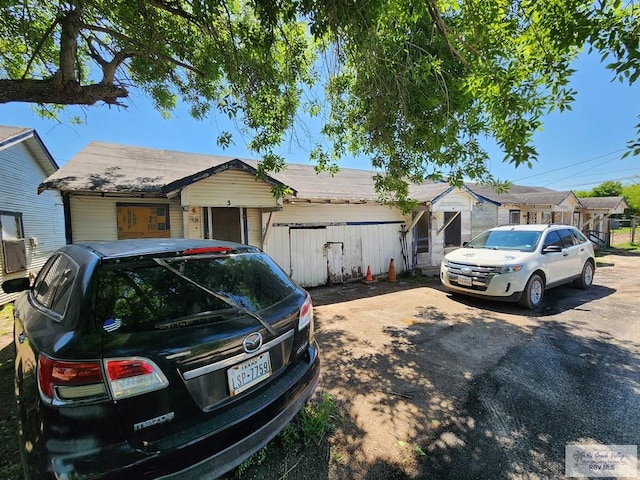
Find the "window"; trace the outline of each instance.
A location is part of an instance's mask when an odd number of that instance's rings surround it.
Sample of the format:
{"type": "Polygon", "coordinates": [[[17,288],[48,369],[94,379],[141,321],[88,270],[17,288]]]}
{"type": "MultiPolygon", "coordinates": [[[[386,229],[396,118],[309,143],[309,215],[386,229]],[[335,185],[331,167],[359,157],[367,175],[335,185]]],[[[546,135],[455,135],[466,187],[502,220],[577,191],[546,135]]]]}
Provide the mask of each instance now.
{"type": "Polygon", "coordinates": [[[119,263],[106,263],[100,270],[97,291],[97,303],[96,308],[98,324],[107,332],[116,323],[119,331],[135,332],[152,330],[158,328],[168,328],[169,323],[175,326],[196,325],[200,322],[217,322],[228,325],[238,321],[238,311],[234,304],[255,312],[269,308],[287,298],[294,291],[291,282],[276,264],[266,255],[259,253],[248,253],[222,257],[165,259],[169,267],[147,260],[119,263]]]}
{"type": "Polygon", "coordinates": [[[540,223],[547,224],[552,223],[552,213],[550,212],[542,212],[542,222],[540,223]]]}
{"type": "Polygon", "coordinates": [[[549,232],[545,239],[544,243],[543,248],[550,246],[556,246],[563,247],[563,241],[561,237],[557,231],[552,231],[550,232],[549,232]]]}
{"type": "Polygon", "coordinates": [[[520,220],[521,214],[520,210],[510,210],[509,213],[509,223],[512,224],[520,224],[520,220]]]}
{"type": "Polygon", "coordinates": [[[0,238],[2,241],[2,249],[4,269],[5,273],[11,273],[27,269],[26,245],[24,239],[24,234],[22,222],[22,215],[19,213],[2,211],[0,214],[0,238]]]}
{"type": "Polygon", "coordinates": [[[563,247],[570,247],[574,245],[576,245],[580,243],[576,236],[572,233],[572,230],[568,229],[564,229],[559,231],[560,237],[561,235],[563,247]]]}
{"type": "Polygon", "coordinates": [[[71,259],[64,255],[58,255],[47,262],[35,282],[34,287],[34,292],[36,301],[59,317],[63,316],[65,312],[74,281],[77,275],[77,266],[71,259]]]}
{"type": "Polygon", "coordinates": [[[169,218],[169,204],[132,204],[118,203],[116,207],[118,239],[149,238],[171,238],[169,218]]]}

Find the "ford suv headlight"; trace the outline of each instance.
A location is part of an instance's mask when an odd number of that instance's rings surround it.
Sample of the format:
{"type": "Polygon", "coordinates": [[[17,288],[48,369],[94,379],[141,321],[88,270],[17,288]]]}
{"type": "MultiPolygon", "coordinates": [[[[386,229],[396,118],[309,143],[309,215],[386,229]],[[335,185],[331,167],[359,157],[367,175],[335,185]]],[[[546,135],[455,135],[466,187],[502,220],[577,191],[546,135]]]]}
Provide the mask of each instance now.
{"type": "Polygon", "coordinates": [[[517,264],[515,265],[505,265],[500,267],[499,269],[499,273],[505,274],[506,273],[512,273],[520,271],[524,268],[522,264],[517,264]]]}

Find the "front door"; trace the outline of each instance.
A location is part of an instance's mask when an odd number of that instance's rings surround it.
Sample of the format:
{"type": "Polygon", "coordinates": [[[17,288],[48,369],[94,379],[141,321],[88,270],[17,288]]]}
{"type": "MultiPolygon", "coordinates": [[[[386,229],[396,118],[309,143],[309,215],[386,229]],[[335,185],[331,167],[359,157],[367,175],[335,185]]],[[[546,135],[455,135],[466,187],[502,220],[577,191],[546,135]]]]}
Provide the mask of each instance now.
{"type": "Polygon", "coordinates": [[[211,207],[209,210],[210,215],[209,224],[209,234],[205,237],[219,240],[224,240],[242,243],[242,235],[240,209],[231,207],[211,207]]]}

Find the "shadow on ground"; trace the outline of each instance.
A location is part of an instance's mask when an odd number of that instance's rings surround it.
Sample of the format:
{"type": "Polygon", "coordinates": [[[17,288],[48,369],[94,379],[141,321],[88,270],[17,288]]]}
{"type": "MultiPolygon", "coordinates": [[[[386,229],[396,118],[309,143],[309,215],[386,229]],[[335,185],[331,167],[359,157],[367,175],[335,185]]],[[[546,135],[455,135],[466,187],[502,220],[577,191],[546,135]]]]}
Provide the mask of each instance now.
{"type": "Polygon", "coordinates": [[[9,344],[0,350],[0,478],[9,480],[18,479],[23,475],[20,463],[17,432],[17,422],[15,414],[14,403],[13,372],[14,368],[13,364],[15,356],[13,344],[9,344]]]}
{"type": "Polygon", "coordinates": [[[638,444],[640,440],[640,363],[640,344],[615,345],[605,335],[590,339],[576,336],[563,324],[551,320],[529,330],[493,318],[491,311],[480,311],[473,317],[453,315],[424,306],[413,324],[406,327],[390,326],[385,329],[388,340],[381,349],[367,344],[366,337],[355,333],[344,318],[320,319],[320,325],[345,323],[345,329],[319,330],[318,335],[324,362],[322,387],[342,400],[347,416],[346,424],[330,438],[329,478],[374,480],[414,478],[444,479],[513,478],[559,478],[564,475],[565,447],[569,443],[638,444]],[[387,438],[387,444],[376,443],[374,436],[387,438]]]}

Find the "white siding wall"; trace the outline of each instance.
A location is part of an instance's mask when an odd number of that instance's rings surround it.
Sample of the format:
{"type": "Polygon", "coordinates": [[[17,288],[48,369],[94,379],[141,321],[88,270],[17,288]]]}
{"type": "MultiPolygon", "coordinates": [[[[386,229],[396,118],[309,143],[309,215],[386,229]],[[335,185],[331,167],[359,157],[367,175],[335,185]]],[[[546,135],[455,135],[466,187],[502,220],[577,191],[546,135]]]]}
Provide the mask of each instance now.
{"type": "Polygon", "coordinates": [[[471,214],[475,206],[475,198],[465,191],[459,189],[452,191],[443,197],[439,199],[432,205],[431,220],[431,232],[430,230],[431,242],[430,247],[431,257],[430,261],[431,265],[439,265],[446,253],[456,247],[444,248],[444,229],[441,228],[445,225],[445,212],[461,212],[461,242],[463,243],[472,239],[472,228],[471,214]]]}
{"type": "MultiPolygon", "coordinates": [[[[498,207],[498,220],[496,225],[506,225],[510,224],[510,210],[521,210],[519,206],[508,206],[504,207],[498,207]]],[[[523,215],[522,210],[520,213],[520,223],[526,223],[526,214],[523,215]]]]}
{"type": "MultiPolygon", "coordinates": [[[[306,204],[302,206],[286,205],[282,211],[273,213],[271,230],[264,249],[294,280],[307,287],[323,284],[327,281],[329,269],[336,268],[337,263],[328,257],[341,249],[343,254],[342,261],[342,276],[344,280],[364,277],[369,266],[373,275],[386,274],[393,258],[397,274],[405,269],[400,244],[400,232],[402,223],[408,225],[410,221],[409,217],[405,217],[396,209],[378,205],[350,205],[306,204]]],[[[263,214],[263,222],[267,221],[269,214],[263,214]]],[[[411,246],[411,239],[409,235],[406,242],[411,246]]]]}
{"type": "MultiPolygon", "coordinates": [[[[187,214],[187,238],[194,239],[200,239],[204,238],[204,232],[202,208],[193,206],[188,209],[189,210],[187,214]]],[[[172,227],[173,230],[173,224],[172,227]]]]}
{"type": "MultiPolygon", "coordinates": [[[[8,279],[24,277],[29,273],[36,274],[53,251],[65,244],[64,214],[61,197],[56,191],[46,191],[38,196],[37,191],[38,185],[48,176],[38,165],[23,142],[0,151],[0,210],[18,213],[22,213],[22,217],[25,239],[36,238],[37,242],[26,241],[27,250],[28,270],[5,275],[2,255],[0,255],[0,282],[8,279]]],[[[0,289],[0,305],[14,300],[16,295],[4,294],[0,289]]]]}
{"type": "Polygon", "coordinates": [[[107,240],[117,240],[116,203],[166,204],[170,204],[170,225],[172,238],[180,238],[184,237],[183,214],[180,206],[168,200],[129,198],[118,198],[91,196],[73,196],[70,200],[71,220],[74,243],[107,240]]]}
{"type": "Polygon", "coordinates": [[[216,207],[274,207],[279,204],[274,197],[268,184],[259,180],[254,176],[241,170],[228,170],[196,182],[184,188],[181,195],[183,205],[190,205],[216,207]]]}
{"type": "Polygon", "coordinates": [[[247,212],[247,221],[248,233],[247,244],[261,248],[262,248],[262,217],[260,209],[254,208],[248,208],[246,212],[247,212]]]}
{"type": "Polygon", "coordinates": [[[486,230],[494,227],[498,225],[498,220],[499,214],[497,205],[486,201],[479,205],[474,207],[471,220],[472,224],[471,233],[472,238],[486,230]]]}

